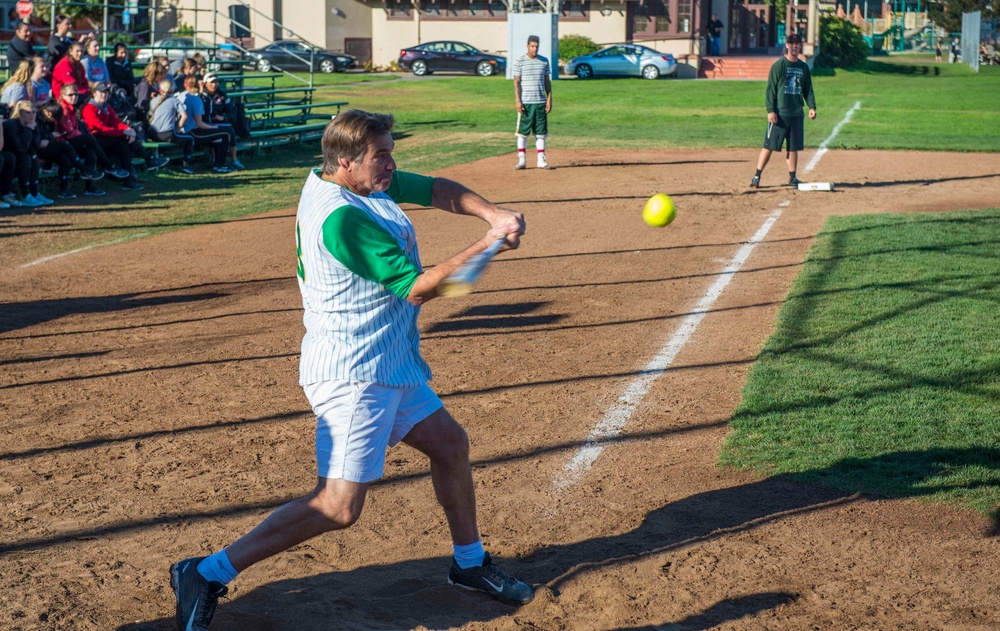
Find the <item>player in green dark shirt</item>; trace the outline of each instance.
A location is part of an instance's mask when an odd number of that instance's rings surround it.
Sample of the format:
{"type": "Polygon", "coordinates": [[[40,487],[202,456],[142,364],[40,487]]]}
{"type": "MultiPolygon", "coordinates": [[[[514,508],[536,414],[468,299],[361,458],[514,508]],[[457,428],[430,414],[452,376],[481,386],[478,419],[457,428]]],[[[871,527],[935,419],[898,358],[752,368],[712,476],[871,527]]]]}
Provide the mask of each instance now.
{"type": "Polygon", "coordinates": [[[786,39],[786,54],[773,64],[769,74],[765,102],[768,124],[763,147],[758,158],[756,172],[750,183],[751,188],[759,187],[761,174],[773,151],[780,151],[786,142],[786,161],[789,172],[788,186],[797,187],[800,182],[796,176],[798,151],[804,148],[803,101],[809,106],[808,115],[811,120],[816,118],[816,104],[808,65],[799,59],[802,43],[800,36],[792,32],[786,39]]]}

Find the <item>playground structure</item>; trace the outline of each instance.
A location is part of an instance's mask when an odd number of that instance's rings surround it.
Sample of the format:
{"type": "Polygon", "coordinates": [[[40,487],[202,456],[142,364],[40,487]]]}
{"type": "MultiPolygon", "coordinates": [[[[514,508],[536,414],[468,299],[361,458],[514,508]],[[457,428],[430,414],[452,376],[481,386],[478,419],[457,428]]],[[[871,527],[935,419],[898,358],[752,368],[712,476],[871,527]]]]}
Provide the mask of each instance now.
{"type": "Polygon", "coordinates": [[[898,0],[878,4],[870,3],[866,0],[858,1],[845,0],[846,5],[837,4],[836,16],[850,21],[858,27],[875,55],[910,51],[919,52],[934,51],[936,38],[948,36],[929,20],[926,0],[898,0]],[[870,16],[877,8],[880,17],[870,16]]]}

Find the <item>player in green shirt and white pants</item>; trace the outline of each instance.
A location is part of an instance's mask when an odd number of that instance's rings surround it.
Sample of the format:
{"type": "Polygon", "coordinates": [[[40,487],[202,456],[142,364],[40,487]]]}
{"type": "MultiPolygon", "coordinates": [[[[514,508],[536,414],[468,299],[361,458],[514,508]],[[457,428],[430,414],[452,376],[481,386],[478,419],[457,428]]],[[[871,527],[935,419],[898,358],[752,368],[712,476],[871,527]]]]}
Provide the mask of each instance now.
{"type": "Polygon", "coordinates": [[[186,631],[206,630],[227,584],[251,565],[326,532],[350,527],[360,516],[369,485],[383,475],[386,448],[402,441],[427,455],[431,462],[431,480],[450,527],[454,555],[447,581],[458,586],[482,591],[508,604],[527,604],[535,595],[529,586],[501,570],[483,549],[478,528],[467,435],[427,384],[432,374],[420,354],[417,321],[420,305],[438,296],[439,284],[474,256],[502,238],[508,248],[516,248],[524,231],[523,214],[498,207],[454,181],[399,172],[393,159],[392,116],[352,110],[339,115],[327,126],[322,139],[323,167],[310,173],[304,186],[296,219],[297,275],[302,295],[306,328],[300,363],[300,381],[317,417],[316,446],[318,477],[314,491],[277,509],[252,531],[211,556],[186,558],[170,567],[178,627],[186,631]],[[414,227],[397,204],[405,201],[481,218],[491,226],[480,240],[425,272],[421,266],[414,227]]]}
{"type": "Polygon", "coordinates": [[[792,33],[786,39],[786,54],[773,64],[769,74],[765,103],[767,112],[768,124],[763,148],[759,154],[756,172],[750,183],[751,188],[759,188],[761,174],[773,151],[779,151],[786,142],[786,161],[789,172],[788,186],[797,187],[800,182],[796,176],[798,152],[804,148],[803,99],[809,107],[808,115],[810,119],[816,118],[816,104],[808,65],[799,59],[802,42],[799,35],[792,33]]]}

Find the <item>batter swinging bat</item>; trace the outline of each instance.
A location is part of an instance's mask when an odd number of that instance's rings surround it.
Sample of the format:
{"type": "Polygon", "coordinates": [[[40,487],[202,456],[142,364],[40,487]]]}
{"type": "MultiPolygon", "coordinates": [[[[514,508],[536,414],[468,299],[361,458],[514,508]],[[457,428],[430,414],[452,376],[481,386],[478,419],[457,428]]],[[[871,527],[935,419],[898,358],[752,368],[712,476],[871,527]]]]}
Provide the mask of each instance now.
{"type": "Polygon", "coordinates": [[[504,243],[505,239],[501,238],[492,243],[487,249],[473,256],[461,267],[444,280],[438,287],[438,293],[442,296],[448,297],[461,296],[471,293],[473,285],[479,279],[487,265],[504,243]]]}

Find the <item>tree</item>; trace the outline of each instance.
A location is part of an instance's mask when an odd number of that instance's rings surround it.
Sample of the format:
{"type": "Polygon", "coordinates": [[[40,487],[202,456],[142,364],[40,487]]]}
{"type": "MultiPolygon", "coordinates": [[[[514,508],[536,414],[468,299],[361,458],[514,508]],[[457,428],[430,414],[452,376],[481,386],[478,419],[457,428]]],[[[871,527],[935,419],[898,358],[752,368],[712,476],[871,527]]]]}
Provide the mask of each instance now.
{"type": "Polygon", "coordinates": [[[820,52],[816,63],[820,66],[826,68],[849,68],[857,65],[864,61],[870,52],[868,47],[859,28],[848,20],[831,16],[822,16],[820,20],[820,52]]]}
{"type": "Polygon", "coordinates": [[[948,33],[956,33],[962,31],[962,14],[966,12],[982,11],[982,18],[987,19],[1000,14],[1000,0],[947,0],[946,2],[940,1],[933,1],[928,4],[928,14],[931,21],[948,33]]]}

